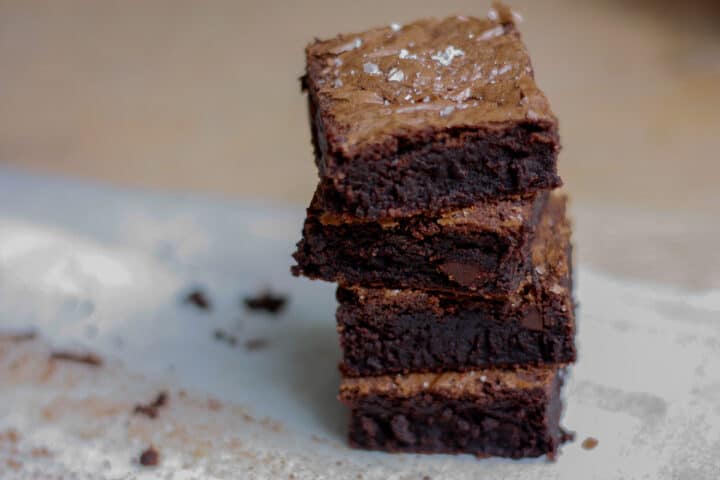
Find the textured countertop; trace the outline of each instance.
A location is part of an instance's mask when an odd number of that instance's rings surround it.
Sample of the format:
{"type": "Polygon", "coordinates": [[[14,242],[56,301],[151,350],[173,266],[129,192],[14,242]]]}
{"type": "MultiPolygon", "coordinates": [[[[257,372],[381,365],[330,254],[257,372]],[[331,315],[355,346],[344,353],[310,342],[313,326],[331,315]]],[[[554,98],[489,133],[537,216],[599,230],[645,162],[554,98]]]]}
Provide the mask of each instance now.
{"type": "MultiPolygon", "coordinates": [[[[304,214],[303,208],[133,191],[25,175],[0,168],[0,476],[3,480],[75,478],[112,479],[265,479],[400,480],[441,479],[501,478],[509,480],[600,479],[715,480],[720,469],[720,288],[691,290],[606,273],[591,267],[581,248],[576,263],[577,297],[579,301],[578,363],[572,367],[565,391],[566,410],[562,424],[576,432],[576,441],[564,446],[558,461],[488,459],[480,461],[471,456],[398,455],[350,450],[343,441],[348,412],[337,402],[339,348],[333,317],[335,306],[334,285],[289,276],[289,256],[304,214]],[[267,286],[290,297],[288,306],[276,317],[243,309],[241,299],[267,286]],[[132,413],[136,405],[152,401],[163,390],[170,399],[154,419],[132,413]],[[102,366],[49,359],[51,352],[100,355],[102,366]],[[201,311],[183,302],[184,295],[201,285],[213,308],[201,311]],[[157,468],[139,467],[138,456],[152,444],[161,454],[157,468]],[[588,437],[600,441],[592,450],[581,446],[588,437]],[[33,339],[16,335],[32,328],[39,334],[33,339]]],[[[603,221],[624,213],[613,209],[596,210],[577,204],[576,217],[603,221]]],[[[579,242],[593,235],[578,223],[579,242]]],[[[650,230],[644,237],[652,245],[661,239],[650,230]]]]}

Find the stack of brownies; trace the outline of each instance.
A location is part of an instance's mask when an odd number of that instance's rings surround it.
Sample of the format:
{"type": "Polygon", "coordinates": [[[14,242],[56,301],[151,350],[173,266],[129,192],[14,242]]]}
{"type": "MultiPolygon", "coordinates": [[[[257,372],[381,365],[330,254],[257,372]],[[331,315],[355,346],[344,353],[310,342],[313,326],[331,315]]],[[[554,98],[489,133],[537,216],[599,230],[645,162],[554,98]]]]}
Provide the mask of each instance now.
{"type": "Polygon", "coordinates": [[[307,71],[302,84],[308,94],[314,146],[321,180],[308,212],[292,273],[339,283],[337,318],[342,350],[340,400],[351,408],[350,442],[353,446],[391,451],[466,453],[513,457],[552,456],[567,436],[559,425],[564,368],[575,360],[570,231],[563,196],[550,192],[562,183],[555,170],[559,145],[557,121],[535,81],[532,66],[510,10],[497,4],[484,19],[465,17],[423,20],[315,42],[307,48],[307,71]]]}

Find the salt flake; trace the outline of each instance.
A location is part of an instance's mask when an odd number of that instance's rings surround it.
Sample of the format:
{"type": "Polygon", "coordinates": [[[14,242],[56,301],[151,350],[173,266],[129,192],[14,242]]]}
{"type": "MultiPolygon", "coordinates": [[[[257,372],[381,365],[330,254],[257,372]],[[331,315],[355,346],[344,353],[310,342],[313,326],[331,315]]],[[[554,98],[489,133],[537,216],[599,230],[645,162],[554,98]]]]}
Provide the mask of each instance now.
{"type": "Polygon", "coordinates": [[[453,106],[447,106],[440,110],[440,116],[443,117],[450,115],[454,110],[456,108],[453,106]]]}
{"type": "Polygon", "coordinates": [[[408,50],[406,49],[401,49],[398,55],[400,59],[417,59],[417,55],[413,54],[410,54],[408,50]]]}
{"type": "Polygon", "coordinates": [[[363,69],[365,73],[372,75],[377,75],[381,74],[381,72],[377,64],[371,63],[368,62],[363,65],[363,69]]]}
{"type": "Polygon", "coordinates": [[[497,72],[498,75],[502,75],[508,72],[512,69],[512,65],[507,64],[499,69],[497,72]]]}
{"type": "Polygon", "coordinates": [[[436,54],[431,57],[434,61],[435,60],[444,66],[449,66],[454,58],[457,57],[464,56],[465,52],[450,45],[444,51],[440,51],[436,54]]]}
{"type": "Polygon", "coordinates": [[[506,31],[502,25],[499,25],[495,27],[484,32],[479,36],[478,35],[478,40],[486,40],[503,35],[506,31]]]}
{"type": "Polygon", "coordinates": [[[396,68],[392,68],[389,72],[387,77],[388,81],[395,82],[402,82],[405,78],[404,72],[401,70],[396,68]]]}

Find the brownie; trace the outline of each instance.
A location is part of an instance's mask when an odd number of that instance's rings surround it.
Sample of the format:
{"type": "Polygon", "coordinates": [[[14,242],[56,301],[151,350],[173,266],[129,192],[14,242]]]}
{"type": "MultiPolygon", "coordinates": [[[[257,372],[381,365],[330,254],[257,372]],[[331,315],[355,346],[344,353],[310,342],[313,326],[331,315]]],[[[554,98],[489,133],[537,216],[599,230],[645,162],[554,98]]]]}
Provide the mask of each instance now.
{"type": "Polygon", "coordinates": [[[515,293],[500,297],[487,297],[441,293],[419,290],[393,290],[351,286],[338,288],[337,297],[340,304],[336,315],[343,353],[340,369],[347,376],[368,376],[394,373],[456,371],[492,366],[535,365],[573,362],[576,358],[574,305],[572,295],[570,227],[564,215],[564,197],[554,196],[549,201],[550,215],[546,216],[539,229],[532,251],[533,267],[529,278],[515,293]]]}
{"type": "Polygon", "coordinates": [[[424,374],[342,379],[339,399],[351,409],[349,441],[353,447],[396,452],[439,453],[469,453],[481,456],[496,456],[518,458],[546,455],[553,459],[558,448],[570,436],[558,425],[562,409],[561,390],[564,374],[563,368],[538,368],[528,367],[515,370],[486,369],[460,373],[424,374]]]}
{"type": "Polygon", "coordinates": [[[293,270],[296,275],[348,284],[394,288],[413,288],[452,291],[480,292],[488,294],[515,292],[529,270],[529,253],[534,231],[542,216],[547,214],[548,194],[544,192],[532,197],[483,203],[437,216],[417,215],[413,217],[367,221],[345,215],[329,214],[318,208],[318,192],[307,212],[302,239],[294,256],[297,263],[293,270]]]}
{"type": "Polygon", "coordinates": [[[531,265],[529,252],[537,225],[544,216],[550,215],[546,191],[532,197],[483,203],[437,216],[418,215],[413,217],[370,221],[362,221],[356,218],[323,212],[317,205],[318,194],[308,210],[302,239],[294,256],[298,264],[293,269],[294,274],[346,284],[489,294],[505,294],[516,291],[527,275],[531,265]]]}
{"type": "Polygon", "coordinates": [[[486,18],[456,17],[422,20],[402,26],[397,24],[360,33],[340,35],[330,40],[316,41],[306,48],[307,70],[302,80],[308,99],[316,160],[321,180],[323,210],[372,219],[407,216],[423,212],[436,213],[472,205],[481,200],[532,193],[562,185],[555,167],[559,145],[557,121],[544,94],[537,87],[531,62],[509,9],[498,6],[486,18]]]}
{"type": "Polygon", "coordinates": [[[442,296],[420,291],[367,290],[362,288],[346,289],[339,287],[338,296],[341,303],[336,313],[343,354],[340,370],[347,376],[369,376],[395,373],[457,371],[494,366],[535,365],[575,362],[576,356],[574,341],[575,325],[571,295],[566,287],[557,287],[558,293],[545,294],[539,304],[523,301],[518,305],[502,301],[477,299],[472,297],[456,298],[442,296]]]}

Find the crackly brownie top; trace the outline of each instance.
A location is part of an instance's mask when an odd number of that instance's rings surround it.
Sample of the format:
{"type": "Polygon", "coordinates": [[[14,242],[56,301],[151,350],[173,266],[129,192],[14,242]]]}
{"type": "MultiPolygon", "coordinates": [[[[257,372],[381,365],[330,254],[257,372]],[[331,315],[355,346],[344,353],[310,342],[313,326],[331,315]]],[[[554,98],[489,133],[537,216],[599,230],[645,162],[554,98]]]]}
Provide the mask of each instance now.
{"type": "Polygon", "coordinates": [[[464,372],[424,373],[413,373],[406,375],[390,375],[373,377],[343,378],[340,388],[340,397],[347,399],[372,395],[379,395],[405,398],[420,394],[434,394],[449,398],[488,397],[513,391],[533,389],[547,389],[557,375],[563,375],[563,369],[557,370],[553,367],[519,367],[515,369],[486,369],[464,372]]]}
{"type": "Polygon", "coordinates": [[[350,156],[367,144],[380,144],[414,131],[435,131],[452,127],[487,128],[525,121],[536,124],[554,125],[556,120],[543,93],[536,86],[529,56],[516,27],[513,12],[501,5],[496,5],[485,18],[458,16],[441,19],[427,19],[404,25],[394,24],[362,33],[340,35],[330,40],[316,42],[307,47],[307,69],[306,86],[317,99],[317,103],[327,135],[339,141],[333,147],[350,156]]]}

